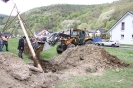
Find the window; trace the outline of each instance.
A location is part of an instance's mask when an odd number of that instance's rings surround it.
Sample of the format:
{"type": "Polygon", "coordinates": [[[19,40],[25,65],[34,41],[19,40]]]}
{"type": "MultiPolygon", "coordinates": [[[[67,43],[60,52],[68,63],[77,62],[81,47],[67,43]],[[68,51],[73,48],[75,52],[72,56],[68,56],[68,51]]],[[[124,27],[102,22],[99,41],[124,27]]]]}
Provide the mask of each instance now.
{"type": "Polygon", "coordinates": [[[79,35],[78,34],[77,30],[76,32],[75,30],[72,35],[75,36],[79,35]]]}
{"type": "Polygon", "coordinates": [[[89,32],[85,32],[85,36],[89,36],[89,32]]]}
{"type": "Polygon", "coordinates": [[[121,29],[122,30],[126,29],[125,28],[125,22],[122,22],[121,29]]]}
{"type": "Polygon", "coordinates": [[[122,33],[121,38],[122,39],[124,39],[124,35],[122,33]]]}
{"type": "Polygon", "coordinates": [[[132,22],[132,28],[133,26],[133,20],[132,22]]]}
{"type": "Polygon", "coordinates": [[[132,40],[133,38],[133,33],[132,35],[132,40]]]}
{"type": "Polygon", "coordinates": [[[109,40],[105,41],[108,42],[109,42],[109,40]]]}

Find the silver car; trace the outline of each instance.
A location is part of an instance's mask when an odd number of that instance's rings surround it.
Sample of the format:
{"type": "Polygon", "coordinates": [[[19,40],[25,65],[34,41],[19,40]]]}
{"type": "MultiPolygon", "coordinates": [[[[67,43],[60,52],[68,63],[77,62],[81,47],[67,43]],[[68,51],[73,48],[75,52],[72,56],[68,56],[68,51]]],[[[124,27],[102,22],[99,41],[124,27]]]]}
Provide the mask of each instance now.
{"type": "Polygon", "coordinates": [[[108,40],[104,42],[101,42],[101,45],[104,46],[108,46],[115,47],[119,47],[120,46],[119,41],[115,40],[108,40]]]}

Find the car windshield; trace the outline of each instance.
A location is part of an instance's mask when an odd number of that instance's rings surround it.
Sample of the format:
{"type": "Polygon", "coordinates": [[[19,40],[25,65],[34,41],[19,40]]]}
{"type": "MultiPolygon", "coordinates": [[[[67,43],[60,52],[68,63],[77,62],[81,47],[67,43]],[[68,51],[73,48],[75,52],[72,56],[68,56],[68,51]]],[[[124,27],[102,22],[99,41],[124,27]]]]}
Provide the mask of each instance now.
{"type": "Polygon", "coordinates": [[[109,42],[109,40],[105,41],[108,42],[109,42]]]}
{"type": "Polygon", "coordinates": [[[114,40],[110,40],[110,42],[118,42],[120,41],[114,40]]]}
{"type": "Polygon", "coordinates": [[[89,36],[89,32],[85,32],[85,36],[89,36]]]}
{"type": "Polygon", "coordinates": [[[72,35],[75,36],[79,35],[78,34],[77,30],[76,32],[75,30],[72,35]]]}

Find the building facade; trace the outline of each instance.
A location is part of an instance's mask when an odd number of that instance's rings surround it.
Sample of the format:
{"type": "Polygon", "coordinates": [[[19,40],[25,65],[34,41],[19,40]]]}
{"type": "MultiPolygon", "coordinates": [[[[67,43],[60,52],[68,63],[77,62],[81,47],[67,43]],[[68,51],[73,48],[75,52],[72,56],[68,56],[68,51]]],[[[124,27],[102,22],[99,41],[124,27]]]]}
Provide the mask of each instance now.
{"type": "Polygon", "coordinates": [[[117,40],[121,43],[119,44],[133,44],[133,12],[128,11],[128,12],[123,15],[116,23],[117,24],[114,24],[112,28],[106,33],[109,33],[110,35],[110,40],[117,40]]]}

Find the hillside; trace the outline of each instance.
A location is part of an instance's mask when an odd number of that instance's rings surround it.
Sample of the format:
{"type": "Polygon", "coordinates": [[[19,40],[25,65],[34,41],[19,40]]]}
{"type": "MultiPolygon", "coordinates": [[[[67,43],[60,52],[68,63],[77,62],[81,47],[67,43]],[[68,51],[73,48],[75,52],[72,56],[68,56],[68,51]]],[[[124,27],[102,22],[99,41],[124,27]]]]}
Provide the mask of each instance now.
{"type": "Polygon", "coordinates": [[[0,13],[0,18],[5,17],[7,17],[7,15],[1,14],[0,13]]]}
{"type": "Polygon", "coordinates": [[[4,23],[2,22],[5,17],[7,17],[7,15],[1,14],[0,15],[0,25],[2,25],[4,23]]]}
{"type": "MultiPolygon", "coordinates": [[[[131,0],[121,0],[111,3],[102,4],[96,5],[78,5],[62,4],[58,4],[54,5],[46,6],[41,7],[32,9],[22,14],[21,15],[23,19],[28,26],[32,31],[45,29],[53,31],[62,30],[70,28],[85,28],[85,27],[89,30],[100,28],[104,28],[107,30],[111,28],[111,26],[115,24],[120,18],[124,14],[128,11],[133,11],[133,1],[131,0]]],[[[18,24],[13,22],[9,29],[16,27],[16,25],[18,24]]],[[[1,23],[2,21],[4,25],[5,21],[8,18],[3,18],[5,19],[0,20],[1,23]]],[[[20,26],[17,26],[18,29],[20,29],[20,26]]],[[[20,32],[17,29],[16,33],[20,32]]]]}

